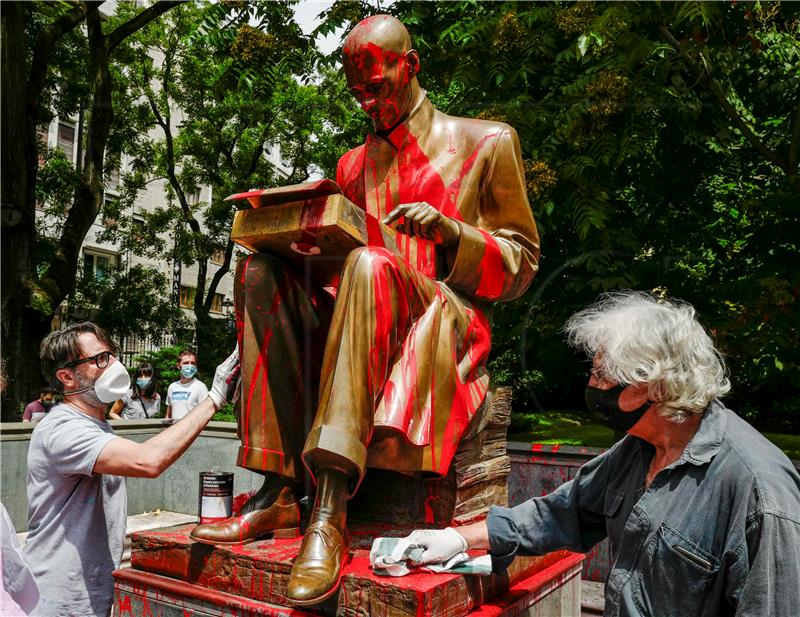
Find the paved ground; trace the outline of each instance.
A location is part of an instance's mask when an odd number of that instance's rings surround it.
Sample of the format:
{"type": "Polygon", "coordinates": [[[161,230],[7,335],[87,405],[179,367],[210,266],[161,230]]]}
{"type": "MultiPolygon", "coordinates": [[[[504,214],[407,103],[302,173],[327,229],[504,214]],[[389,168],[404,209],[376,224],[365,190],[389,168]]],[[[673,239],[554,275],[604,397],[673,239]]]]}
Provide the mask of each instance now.
{"type": "Polygon", "coordinates": [[[604,584],[583,580],[581,583],[581,606],[582,610],[581,617],[596,617],[603,614],[604,600],[604,584]]]}

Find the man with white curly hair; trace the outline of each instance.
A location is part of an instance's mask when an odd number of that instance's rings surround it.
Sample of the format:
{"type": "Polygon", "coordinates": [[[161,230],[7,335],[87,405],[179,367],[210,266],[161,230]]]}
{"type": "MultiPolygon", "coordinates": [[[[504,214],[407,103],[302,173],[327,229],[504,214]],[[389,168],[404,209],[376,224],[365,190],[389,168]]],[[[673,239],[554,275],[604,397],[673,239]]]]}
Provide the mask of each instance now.
{"type": "Polygon", "coordinates": [[[585,395],[587,406],[610,426],[627,431],[627,435],[607,451],[584,465],[574,478],[547,496],[535,498],[513,508],[493,507],[485,521],[455,529],[414,531],[413,542],[426,548],[420,563],[442,561],[468,548],[489,549],[495,572],[503,572],[517,555],[539,555],[562,548],[585,553],[604,538],[609,538],[612,565],[605,586],[605,615],[621,615],[736,615],[795,617],[800,609],[800,475],[784,454],[718,400],[731,389],[721,356],[688,303],[661,301],[643,292],[614,293],[570,318],[565,327],[570,343],[584,350],[594,362],[585,395]]]}

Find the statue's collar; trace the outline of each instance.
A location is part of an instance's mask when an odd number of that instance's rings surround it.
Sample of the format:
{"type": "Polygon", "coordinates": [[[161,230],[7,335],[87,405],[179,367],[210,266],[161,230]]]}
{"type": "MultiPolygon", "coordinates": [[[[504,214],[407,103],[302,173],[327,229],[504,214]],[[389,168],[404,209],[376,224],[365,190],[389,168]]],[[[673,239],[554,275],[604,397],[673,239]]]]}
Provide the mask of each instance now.
{"type": "Polygon", "coordinates": [[[418,141],[426,135],[430,128],[434,110],[433,106],[429,100],[425,91],[421,90],[422,95],[419,101],[407,118],[386,135],[382,136],[373,132],[368,136],[371,138],[386,141],[397,151],[401,151],[412,134],[418,141]]]}

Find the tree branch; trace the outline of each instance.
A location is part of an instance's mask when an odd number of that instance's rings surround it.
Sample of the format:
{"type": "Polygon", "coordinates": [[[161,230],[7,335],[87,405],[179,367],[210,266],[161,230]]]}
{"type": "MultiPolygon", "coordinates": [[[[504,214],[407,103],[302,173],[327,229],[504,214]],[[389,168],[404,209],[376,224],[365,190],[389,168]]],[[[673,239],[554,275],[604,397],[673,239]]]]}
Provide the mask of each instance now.
{"type": "Polygon", "coordinates": [[[789,175],[789,166],[777,153],[768,148],[747,124],[726,96],[724,90],[717,80],[712,76],[702,55],[703,66],[699,67],[697,62],[692,59],[680,43],[665,26],[661,25],[659,29],[670,44],[693,69],[700,70],[705,84],[718,101],[727,115],[749,143],[767,160],[773,163],[789,175]]]}
{"type": "Polygon", "coordinates": [[[40,32],[36,38],[27,87],[27,96],[28,108],[38,110],[41,93],[44,86],[52,52],[59,39],[72,30],[85,20],[89,14],[97,12],[102,1],[94,2],[81,2],[73,8],[59,17],[49,26],[40,32]]]}
{"type": "Polygon", "coordinates": [[[125,39],[147,25],[162,14],[181,3],[185,0],[161,0],[153,4],[133,18],[124,23],[119,26],[107,36],[107,44],[110,52],[125,39]]]}
{"type": "Polygon", "coordinates": [[[112,96],[112,81],[109,69],[109,58],[98,12],[94,11],[88,14],[86,18],[90,57],[88,82],[92,84],[92,100],[87,129],[85,156],[80,180],[74,191],[73,201],[66,218],[56,253],[50,262],[47,272],[41,279],[41,284],[55,303],[60,303],[74,286],[76,274],[75,264],[77,263],[81,245],[98,213],[102,204],[104,159],[107,141],[113,119],[112,96]]]}
{"type": "Polygon", "coordinates": [[[223,262],[213,276],[208,288],[208,292],[204,304],[207,311],[209,311],[213,302],[213,296],[221,280],[230,270],[230,265],[233,249],[233,243],[229,237],[225,250],[223,262]]]}
{"type": "Polygon", "coordinates": [[[249,165],[248,166],[247,177],[251,176],[254,174],[264,149],[268,134],[276,117],[274,115],[271,121],[264,126],[260,138],[260,143],[254,152],[249,165]]]}
{"type": "Polygon", "coordinates": [[[147,99],[157,124],[164,129],[166,134],[167,126],[162,117],[155,101],[153,97],[153,93],[148,87],[145,92],[145,95],[147,99]]]}

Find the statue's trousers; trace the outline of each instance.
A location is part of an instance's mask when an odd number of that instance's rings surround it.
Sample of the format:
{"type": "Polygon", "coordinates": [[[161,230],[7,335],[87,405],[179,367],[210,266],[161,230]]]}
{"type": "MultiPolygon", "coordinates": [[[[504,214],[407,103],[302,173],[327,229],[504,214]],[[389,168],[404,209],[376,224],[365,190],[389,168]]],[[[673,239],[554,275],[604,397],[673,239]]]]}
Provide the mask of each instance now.
{"type": "Polygon", "coordinates": [[[273,472],[300,481],[303,461],[312,474],[321,466],[341,467],[359,484],[368,463],[395,470],[446,473],[459,440],[484,396],[489,382],[484,368],[489,349],[489,325],[484,313],[443,284],[427,277],[384,248],[366,247],[353,251],[345,261],[335,303],[327,293],[314,287],[305,276],[286,267],[276,258],[266,255],[251,255],[241,261],[237,270],[235,297],[241,340],[243,380],[239,419],[241,446],[238,464],[252,470],[273,472]]]}

